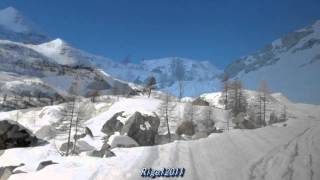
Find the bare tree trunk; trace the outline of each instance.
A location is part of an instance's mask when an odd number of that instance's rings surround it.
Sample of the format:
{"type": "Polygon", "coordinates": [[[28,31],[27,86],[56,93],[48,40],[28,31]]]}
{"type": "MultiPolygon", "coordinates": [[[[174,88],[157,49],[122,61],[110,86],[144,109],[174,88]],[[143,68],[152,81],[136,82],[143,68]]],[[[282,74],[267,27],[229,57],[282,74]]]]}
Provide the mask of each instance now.
{"type": "Polygon", "coordinates": [[[190,120],[193,121],[194,113],[194,108],[192,102],[191,105],[190,116],[190,120]]]}
{"type": "Polygon", "coordinates": [[[72,124],[73,120],[74,112],[75,102],[75,98],[73,98],[72,108],[71,113],[70,124],[69,128],[68,137],[67,147],[66,156],[70,155],[69,154],[70,147],[71,137],[72,124]]]}
{"type": "Polygon", "coordinates": [[[228,87],[227,86],[229,85],[226,85],[225,94],[225,110],[227,110],[228,102],[228,87]]]}
{"type": "Polygon", "coordinates": [[[76,121],[75,128],[74,143],[72,152],[75,153],[77,140],[78,139],[77,136],[78,130],[79,116],[77,116],[76,121]]]}
{"type": "Polygon", "coordinates": [[[262,106],[261,95],[259,95],[259,120],[260,128],[262,125],[262,106]]]}
{"type": "Polygon", "coordinates": [[[150,98],[151,92],[152,91],[150,87],[148,90],[148,98],[150,98]]]}
{"type": "Polygon", "coordinates": [[[166,106],[165,113],[167,126],[167,130],[168,134],[169,142],[171,142],[171,134],[169,124],[168,110],[168,106],[166,106]]]}

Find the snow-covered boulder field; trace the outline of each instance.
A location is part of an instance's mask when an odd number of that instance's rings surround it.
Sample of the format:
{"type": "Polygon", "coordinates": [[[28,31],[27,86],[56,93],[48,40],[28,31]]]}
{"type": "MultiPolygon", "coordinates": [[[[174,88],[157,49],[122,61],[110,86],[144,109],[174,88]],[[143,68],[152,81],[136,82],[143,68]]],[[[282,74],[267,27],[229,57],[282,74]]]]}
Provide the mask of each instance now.
{"type": "MultiPolygon", "coordinates": [[[[139,96],[129,98],[119,97],[101,97],[99,101],[94,103],[87,99],[79,100],[79,107],[87,109],[90,116],[80,121],[78,125],[85,128],[79,128],[80,134],[84,134],[77,141],[73,154],[67,157],[61,155],[61,146],[67,142],[67,131],[62,134],[60,130],[52,137],[46,139],[48,143],[33,147],[23,148],[12,148],[1,151],[0,156],[0,167],[11,167],[9,179],[83,179],[141,179],[140,173],[143,167],[159,168],[168,167],[182,167],[186,169],[184,179],[270,179],[274,180],[283,179],[318,179],[320,175],[318,170],[320,166],[320,154],[318,150],[320,146],[320,106],[292,103],[280,94],[273,94],[268,106],[267,114],[283,105],[287,107],[288,118],[286,122],[278,123],[262,128],[252,130],[240,129],[232,129],[219,133],[212,133],[206,138],[200,134],[206,132],[208,124],[204,123],[208,116],[204,116],[209,107],[214,108],[211,115],[215,128],[225,130],[228,113],[219,102],[221,93],[211,93],[200,96],[202,100],[208,102],[210,106],[190,106],[194,100],[190,99],[179,101],[172,100],[169,104],[170,110],[169,125],[171,132],[171,142],[164,140],[158,142],[159,138],[168,138],[167,125],[162,113],[165,102],[161,99],[150,98],[139,96]],[[163,145],[145,146],[140,146],[139,140],[128,131],[127,127],[137,126],[142,132],[153,127],[148,117],[158,118],[159,122],[156,142],[163,145]],[[191,120],[196,126],[192,127],[195,132],[194,137],[187,133],[180,136],[174,133],[182,123],[191,120]],[[135,123],[138,116],[144,116],[139,121],[135,123]]],[[[36,134],[46,134],[45,127],[61,127],[63,111],[65,104],[40,108],[5,112],[0,113],[0,120],[11,119],[19,123],[36,134]]],[[[255,92],[247,91],[251,98],[249,101],[255,101],[255,92]]],[[[74,135],[74,129],[70,132],[74,135]]],[[[47,133],[50,137],[53,133],[47,133]]]]}

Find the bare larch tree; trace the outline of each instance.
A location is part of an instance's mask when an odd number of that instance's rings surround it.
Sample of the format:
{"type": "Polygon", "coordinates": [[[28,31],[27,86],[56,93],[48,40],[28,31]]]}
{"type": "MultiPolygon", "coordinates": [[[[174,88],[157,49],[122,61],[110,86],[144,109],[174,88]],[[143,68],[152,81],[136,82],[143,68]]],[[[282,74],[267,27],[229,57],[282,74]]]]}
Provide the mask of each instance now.
{"type": "Polygon", "coordinates": [[[258,91],[259,93],[259,118],[260,126],[266,126],[266,104],[269,94],[269,89],[266,81],[264,80],[260,83],[258,91]]]}
{"type": "Polygon", "coordinates": [[[154,76],[150,76],[146,81],[146,83],[145,87],[147,91],[148,95],[148,97],[150,97],[152,90],[156,89],[156,82],[157,84],[156,79],[154,76]]]}
{"type": "Polygon", "coordinates": [[[229,75],[228,74],[224,74],[221,80],[222,84],[223,94],[223,98],[224,98],[223,102],[225,106],[225,109],[228,109],[228,96],[230,83],[229,79],[229,75]]]}
{"type": "Polygon", "coordinates": [[[166,121],[167,131],[169,142],[171,142],[171,133],[169,123],[171,113],[174,109],[174,107],[171,103],[171,99],[170,95],[166,93],[165,96],[164,102],[162,104],[162,113],[165,120],[166,121]]]}

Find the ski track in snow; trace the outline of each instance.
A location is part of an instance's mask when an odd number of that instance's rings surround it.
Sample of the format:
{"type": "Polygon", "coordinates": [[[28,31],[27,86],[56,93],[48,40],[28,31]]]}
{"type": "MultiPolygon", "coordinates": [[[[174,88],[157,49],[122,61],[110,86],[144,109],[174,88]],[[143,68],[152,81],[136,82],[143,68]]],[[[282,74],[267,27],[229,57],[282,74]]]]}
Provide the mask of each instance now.
{"type": "MultiPolygon", "coordinates": [[[[302,163],[306,165],[305,173],[308,173],[300,178],[309,177],[310,180],[313,180],[314,173],[312,161],[312,155],[311,148],[318,148],[313,142],[310,147],[306,143],[314,141],[308,141],[308,139],[313,138],[311,131],[314,129],[310,126],[301,133],[296,136],[287,143],[281,146],[274,149],[269,153],[268,153],[261,158],[255,163],[251,166],[250,170],[250,174],[248,180],[282,179],[287,180],[299,179],[300,174],[294,175],[298,172],[302,170],[298,168],[304,167],[300,164],[302,163]],[[284,169],[283,173],[275,173],[275,169],[284,169]],[[303,147],[307,148],[305,153],[303,147]],[[306,160],[303,162],[301,161],[306,160]]],[[[319,150],[314,152],[318,152],[319,156],[319,150]]]]}
{"type": "MultiPolygon", "coordinates": [[[[241,137],[239,139],[232,134],[226,134],[220,137],[215,137],[205,140],[207,145],[205,149],[202,141],[184,142],[178,141],[168,145],[151,147],[144,152],[147,153],[144,159],[137,167],[150,167],[154,168],[171,167],[182,167],[186,168],[185,179],[233,179],[238,177],[238,179],[259,180],[298,180],[307,177],[311,180],[316,180],[315,173],[319,167],[319,160],[317,166],[313,165],[314,156],[319,157],[319,143],[314,141],[314,135],[319,132],[319,124],[316,122],[308,124],[308,127],[301,127],[294,137],[290,135],[283,137],[288,140],[278,142],[261,135],[259,131],[251,130],[240,130],[241,137]],[[228,164],[231,167],[226,167],[225,172],[219,172],[215,168],[215,164],[220,164],[220,162],[215,160],[220,154],[224,154],[224,151],[230,151],[231,147],[234,149],[228,164]],[[254,142],[254,147],[257,151],[262,152],[262,157],[260,153],[255,159],[255,155],[251,156],[250,152],[246,152],[247,149],[243,148],[245,144],[254,142]],[[231,146],[227,149],[221,145],[220,148],[214,138],[225,138],[231,146]],[[231,165],[234,160],[237,165],[247,162],[234,173],[233,171],[227,172],[235,166],[231,165]],[[268,146],[274,147],[268,150],[268,146]],[[233,156],[238,158],[233,160],[233,156]]],[[[283,134],[278,127],[273,127],[275,137],[283,134]]]]}

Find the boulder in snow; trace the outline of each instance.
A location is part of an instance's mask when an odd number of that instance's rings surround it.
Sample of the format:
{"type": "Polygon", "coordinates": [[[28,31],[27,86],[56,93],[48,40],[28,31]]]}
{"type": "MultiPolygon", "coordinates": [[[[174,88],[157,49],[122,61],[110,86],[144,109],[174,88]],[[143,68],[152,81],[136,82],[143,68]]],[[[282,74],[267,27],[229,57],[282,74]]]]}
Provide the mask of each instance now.
{"type": "Polygon", "coordinates": [[[92,131],[87,127],[85,127],[85,133],[74,135],[74,139],[78,139],[76,140],[86,137],[88,134],[92,139],[94,137],[92,131]]]}
{"type": "Polygon", "coordinates": [[[120,112],[119,112],[113,115],[103,126],[101,132],[102,132],[108,135],[112,135],[114,132],[119,131],[122,129],[123,125],[123,124],[119,119],[119,118],[123,118],[126,117],[122,114],[124,114],[124,111],[120,112]]]}
{"type": "Polygon", "coordinates": [[[29,147],[36,144],[38,140],[31,132],[21,125],[12,121],[4,120],[0,122],[0,150],[3,149],[13,148],[18,147],[29,147]]]}
{"type": "Polygon", "coordinates": [[[13,171],[17,168],[24,165],[25,164],[21,164],[18,166],[12,166],[0,167],[0,180],[6,180],[13,174],[23,173],[21,171],[15,172],[13,171]]]}
{"type": "Polygon", "coordinates": [[[94,157],[98,157],[102,158],[104,157],[108,158],[106,157],[111,157],[116,156],[115,153],[110,150],[110,146],[111,147],[109,144],[105,143],[100,150],[94,150],[87,153],[87,155],[94,157]]]}
{"type": "Polygon", "coordinates": [[[195,99],[192,103],[192,105],[203,106],[209,106],[210,105],[209,102],[206,101],[199,97],[200,98],[195,99]]]}
{"type": "Polygon", "coordinates": [[[158,116],[156,116],[144,115],[139,112],[135,112],[126,122],[124,126],[121,131],[121,135],[126,135],[134,139],[139,145],[144,146],[155,145],[155,136],[158,135],[158,129],[160,124],[160,120],[158,116]]]}
{"type": "Polygon", "coordinates": [[[38,171],[46,167],[47,166],[54,164],[58,164],[57,163],[50,160],[46,161],[40,162],[36,170],[38,171]]]}

